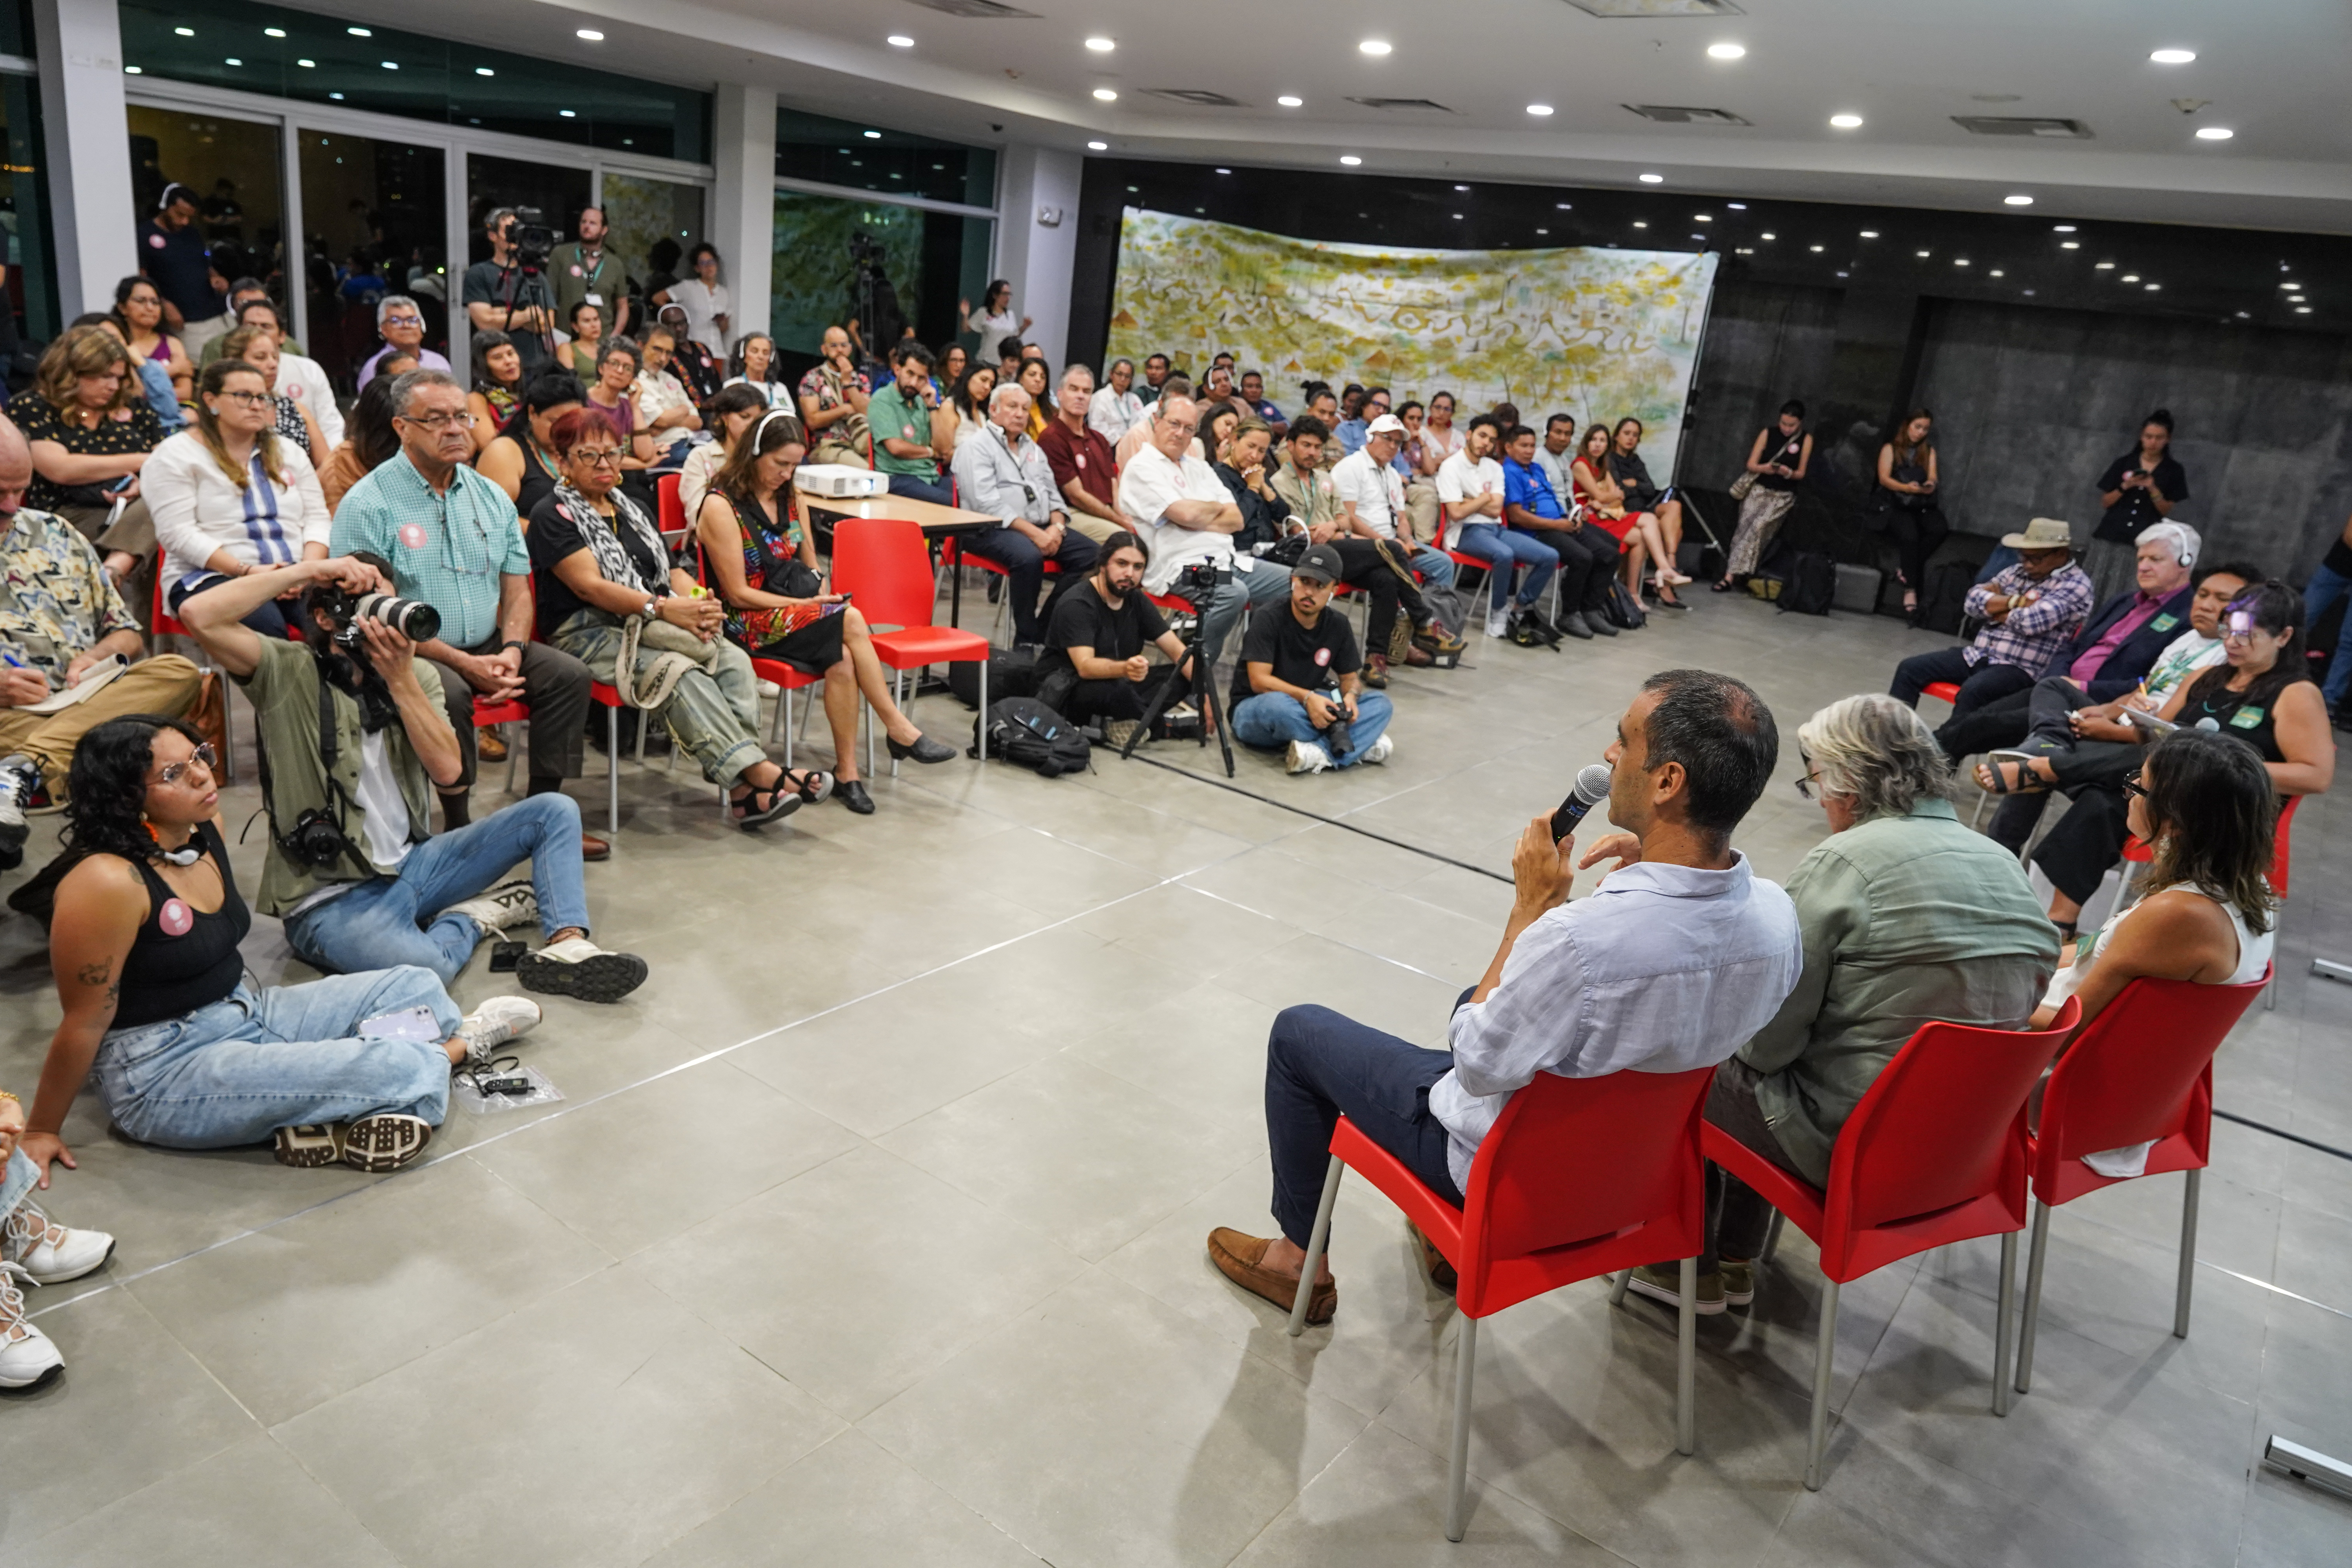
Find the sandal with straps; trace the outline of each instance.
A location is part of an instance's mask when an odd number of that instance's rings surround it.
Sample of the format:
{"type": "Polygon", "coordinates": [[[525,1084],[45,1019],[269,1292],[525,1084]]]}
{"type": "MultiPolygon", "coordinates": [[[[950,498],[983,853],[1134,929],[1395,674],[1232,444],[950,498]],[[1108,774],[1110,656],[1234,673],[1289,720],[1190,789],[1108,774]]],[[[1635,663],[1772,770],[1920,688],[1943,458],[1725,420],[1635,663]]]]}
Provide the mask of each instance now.
{"type": "Polygon", "coordinates": [[[763,789],[753,787],[743,796],[732,803],[736,824],[741,830],[749,832],[790,816],[805,803],[799,792],[781,787],[784,781],[780,778],[778,785],[763,789]]]}
{"type": "Polygon", "coordinates": [[[829,798],[834,792],[835,782],[833,774],[815,769],[800,770],[800,778],[796,784],[793,778],[793,770],[783,771],[782,782],[793,789],[804,803],[811,805],[819,804],[829,798]]]}
{"type": "Polygon", "coordinates": [[[2035,754],[2021,751],[2003,749],[1988,752],[1985,762],[1979,764],[1977,770],[1979,787],[1994,795],[2049,794],[2054,785],[2030,771],[2035,754]],[[2018,772],[2018,781],[2012,785],[2002,772],[2003,764],[2014,763],[2018,772]]]}

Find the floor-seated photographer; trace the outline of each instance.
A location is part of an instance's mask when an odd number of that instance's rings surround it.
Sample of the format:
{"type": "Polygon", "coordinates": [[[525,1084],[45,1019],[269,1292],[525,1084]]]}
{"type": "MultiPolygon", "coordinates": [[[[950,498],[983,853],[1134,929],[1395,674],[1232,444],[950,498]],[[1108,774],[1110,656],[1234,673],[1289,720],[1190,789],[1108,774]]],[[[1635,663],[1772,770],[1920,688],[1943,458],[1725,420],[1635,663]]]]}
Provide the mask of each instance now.
{"type": "Polygon", "coordinates": [[[1342,568],[1338,552],[1328,545],[1311,545],[1291,569],[1289,603],[1263,606],[1252,616],[1228,700],[1228,723],[1234,737],[1258,749],[1286,748],[1286,771],[1300,774],[1386,761],[1394,749],[1386,732],[1393,710],[1385,695],[1359,689],[1361,662],[1352,628],[1343,616],[1328,609],[1342,568]]]}
{"type": "MultiPolygon", "coordinates": [[[[363,552],[390,563],[391,587],[403,596],[430,605],[439,615],[439,629],[418,650],[439,672],[446,714],[458,742],[460,766],[453,779],[435,782],[447,827],[465,826],[478,763],[473,713],[476,696],[528,703],[529,795],[557,793],[582,772],[591,678],[577,658],[530,638],[530,560],[514,504],[499,487],[467,465],[471,440],[464,391],[446,372],[421,370],[404,376],[394,388],[394,421],[403,451],[355,483],[334,515],[330,550],[341,556],[363,552]]],[[[582,854],[599,860],[610,855],[608,843],[583,834],[582,854]]]]}
{"type": "MultiPolygon", "coordinates": [[[[1545,1071],[1579,1079],[1632,1069],[1673,1073],[1717,1065],[1772,1017],[1803,970],[1803,938],[1791,900],[1731,846],[1731,835],[1762,793],[1778,758],[1772,714],[1743,682],[1686,668],[1654,675],[1622,717],[1612,746],[1608,820],[1622,830],[1577,860],[1573,835],[1554,840],[1550,810],[1530,821],[1513,854],[1515,899],[1497,950],[1483,977],[1454,1006],[1446,1051],[1431,1051],[1318,1005],[1291,1006],[1277,1016],[1268,1038],[1265,1100],[1277,1237],[1263,1239],[1221,1226],[1207,1237],[1211,1261],[1234,1283],[1287,1310],[1293,1306],[1326,1177],[1332,1131],[1342,1114],[1446,1202],[1460,1206],[1476,1152],[1512,1094],[1545,1071]],[[1585,899],[1569,901],[1571,872],[1612,857],[1619,862],[1585,899]]],[[[1338,1294],[1327,1263],[1313,1279],[1307,1321],[1329,1321],[1338,1294]]],[[[1453,1272],[1433,1250],[1425,1254],[1441,1283],[1453,1272]]]]}
{"type": "Polygon", "coordinates": [[[1187,678],[1190,668],[1181,643],[1141,590],[1149,553],[1133,533],[1120,531],[1103,542],[1096,572],[1061,595],[1049,624],[1038,699],[1075,723],[1099,722],[1110,746],[1124,747],[1161,686],[1169,679],[1187,678]],[[1144,654],[1146,647],[1157,647],[1170,662],[1155,668],[1144,654]]]}
{"type": "MultiPolygon", "coordinates": [[[[20,1146],[46,1184],[53,1163],[76,1167],[61,1131],[76,1097],[91,1079],[114,1126],[133,1141],[182,1149],[225,1148],[273,1140],[279,1162],[306,1168],[340,1161],[367,1172],[394,1169],[421,1154],[445,1113],[453,1068],[487,1065],[498,1048],[539,1023],[541,1010],[527,997],[499,996],[462,1016],[434,971],[415,964],[377,968],[298,985],[261,988],[247,983],[238,947],[252,921],[227,862],[210,748],[194,730],[174,720],[134,715],[93,730],[73,764],[74,789],[50,919],[51,963],[62,1007],[20,1146]]],[[[310,662],[309,651],[279,642],[269,658],[310,662]]],[[[282,877],[274,853],[264,880],[282,877]]],[[[420,699],[417,712],[438,718],[420,699]]]]}
{"type": "Polygon", "coordinates": [[[365,560],[331,557],[239,577],[190,601],[188,626],[214,661],[245,689],[254,704],[270,839],[258,899],[262,912],[279,917],[293,952],[327,973],[350,973],[398,963],[425,968],[446,983],[458,973],[485,936],[535,921],[546,934],[545,946],[521,955],[516,973],[525,988],[609,1003],[634,990],[646,975],[641,958],[602,951],[590,941],[576,804],[560,792],[535,795],[475,824],[432,837],[429,815],[434,788],[459,776],[458,742],[443,709],[438,676],[399,625],[422,633],[432,619],[428,605],[362,597],[383,591],[381,573],[365,560]],[[255,606],[300,589],[308,644],[263,638],[244,623],[255,606]],[[499,885],[509,868],[530,859],[532,882],[499,885]]]}
{"type": "MultiPolygon", "coordinates": [[[[1951,771],[1925,721],[1892,697],[1882,694],[1846,697],[1814,714],[1798,729],[1802,793],[1821,805],[1831,835],[1811,851],[1786,884],[1804,939],[1803,972],[1772,1019],[1718,1067],[1705,1115],[1736,1140],[1814,1186],[1826,1186],[1836,1137],[1864,1096],[1919,1026],[1936,1020],[2004,1030],[2024,1027],[2057,962],[2058,940],[2015,857],[1961,824],[1947,797],[1951,771]]],[[[1698,1263],[1697,1310],[1710,1314],[1753,1300],[1754,1268],[1773,1211],[1745,1183],[1709,1164],[1706,1215],[1709,1246],[1698,1263]]],[[[1679,1301],[1679,1269],[1669,1262],[1634,1269],[1630,1289],[1666,1302],[1679,1301]]]]}
{"type": "Polygon", "coordinates": [[[1211,464],[1192,451],[1200,421],[1199,406],[1182,394],[1164,393],[1149,409],[1146,423],[1129,432],[1130,440],[1141,432],[1145,439],[1120,468],[1119,506],[1151,553],[1143,584],[1148,594],[1185,597],[1201,613],[1204,655],[1213,667],[1227,637],[1246,610],[1284,601],[1291,569],[1235,551],[1233,539],[1245,524],[1242,513],[1211,464]]]}

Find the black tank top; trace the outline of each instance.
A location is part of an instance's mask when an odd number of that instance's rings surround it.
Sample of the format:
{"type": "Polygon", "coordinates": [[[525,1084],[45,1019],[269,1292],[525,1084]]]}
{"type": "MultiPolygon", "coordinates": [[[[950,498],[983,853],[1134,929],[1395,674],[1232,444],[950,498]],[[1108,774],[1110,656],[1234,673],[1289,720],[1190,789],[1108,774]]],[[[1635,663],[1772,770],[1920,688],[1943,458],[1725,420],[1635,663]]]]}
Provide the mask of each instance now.
{"type": "MultiPolygon", "coordinates": [[[[1765,434],[1769,455],[1763,459],[1766,464],[1777,463],[1793,469],[1801,466],[1806,433],[1801,426],[1795,434],[1780,438],[1778,426],[1767,427],[1765,434]],[[1777,451],[1770,449],[1775,439],[1780,442],[1777,451]]],[[[1774,490],[1790,490],[1795,489],[1796,481],[1776,474],[1763,473],[1757,476],[1757,486],[1774,490]]]]}
{"type": "Polygon", "coordinates": [[[2202,719],[2212,719],[2223,733],[2235,736],[2253,747],[2265,763],[2283,763],[2285,759],[2277,741],[2275,709],[2278,692],[2262,705],[2247,705],[2243,693],[2230,690],[2225,684],[2217,682],[2212,688],[2186,700],[2177,721],[2185,727],[2195,728],[2202,719]]]}
{"type": "Polygon", "coordinates": [[[557,487],[556,479],[549,471],[545,463],[526,434],[520,437],[509,437],[516,441],[522,453],[522,471],[516,505],[519,515],[527,521],[540,502],[553,494],[557,487]]]}
{"type": "Polygon", "coordinates": [[[238,945],[250,928],[251,916],[228,868],[223,841],[212,823],[196,826],[194,838],[220,876],[225,896],[219,910],[209,914],[197,910],[163,881],[150,862],[138,863],[151,900],[151,912],[140,927],[122,964],[121,996],[110,1028],[124,1029],[181,1016],[228,996],[237,985],[244,971],[238,945]]]}

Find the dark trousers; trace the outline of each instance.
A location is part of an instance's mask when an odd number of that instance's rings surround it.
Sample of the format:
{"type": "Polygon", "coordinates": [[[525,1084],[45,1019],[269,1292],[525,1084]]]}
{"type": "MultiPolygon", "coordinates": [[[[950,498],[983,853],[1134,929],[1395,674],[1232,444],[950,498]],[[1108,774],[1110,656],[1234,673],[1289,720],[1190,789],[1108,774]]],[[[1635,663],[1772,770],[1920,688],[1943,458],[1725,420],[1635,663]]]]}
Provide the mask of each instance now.
{"type": "Polygon", "coordinates": [[[1273,1173],[1273,1212],[1286,1238],[1303,1248],[1307,1246],[1328,1166],[1330,1139],[1342,1113],[1372,1141],[1404,1163],[1435,1194],[1458,1207],[1464,1201],[1449,1173],[1447,1131],[1429,1110],[1429,1090],[1452,1067],[1452,1053],[1426,1050],[1318,1005],[1287,1007],[1276,1020],[1268,1039],[1265,1104],[1273,1173]]]}
{"type": "MultiPolygon", "coordinates": [[[[531,710],[528,726],[529,772],[533,781],[575,778],[583,772],[585,725],[592,681],[584,663],[548,644],[532,642],[522,647],[523,700],[531,710]]],[[[478,774],[473,708],[477,693],[461,673],[450,666],[428,659],[440,677],[446,714],[457,734],[462,761],[461,780],[452,795],[469,791],[478,774]]],[[[498,652],[499,639],[495,636],[466,652],[485,656],[498,652]]]]}
{"type": "Polygon", "coordinates": [[[1916,594],[1924,593],[1926,566],[1929,558],[1951,531],[1939,510],[1933,507],[1916,511],[1897,507],[1888,513],[1887,533],[1897,548],[1903,579],[1906,587],[1916,594]]]}
{"type": "MultiPolygon", "coordinates": [[[[2064,677],[2046,677],[2029,693],[2029,730],[2021,742],[2003,742],[2040,752],[2048,759],[2062,791],[2073,797],[2089,787],[2119,792],[2124,781],[2137,772],[2146,749],[2131,742],[2078,740],[2067,720],[2073,712],[2095,705],[2089,695],[2064,677]]],[[[2012,851],[2021,849],[2038,824],[2048,800],[2046,794],[2005,797],[1988,828],[1989,836],[2012,851]]]]}
{"type": "Polygon", "coordinates": [[[1952,754],[1947,734],[1958,735],[1957,726],[1979,708],[1999,698],[2031,689],[2035,678],[2021,667],[1987,662],[1971,665],[1965,659],[1963,649],[1957,647],[1913,656],[1898,664],[1888,692],[1914,709],[1927,685],[1947,681],[1958,683],[1959,689],[1950,719],[1937,731],[1939,742],[1946,742],[1947,755],[1952,754]]]}
{"type": "Polygon", "coordinates": [[[1554,550],[1559,557],[1558,602],[1563,611],[1598,611],[1605,602],[1620,555],[1619,543],[1602,529],[1590,524],[1572,531],[1514,530],[1528,532],[1554,550]]]}
{"type": "MultiPolygon", "coordinates": [[[[1045,557],[1036,543],[1016,529],[1008,526],[965,537],[961,549],[1005,567],[1007,574],[1006,592],[1011,601],[1016,643],[1034,644],[1043,641],[1043,629],[1037,605],[1044,577],[1045,557]]],[[[1088,574],[1097,561],[1098,546],[1075,528],[1066,528],[1055,559],[1065,584],[1088,574]]]]}
{"type": "MultiPolygon", "coordinates": [[[[1706,1245],[1697,1266],[1702,1274],[1718,1270],[1721,1257],[1753,1261],[1761,1251],[1772,1214],[1770,1204],[1740,1179],[1709,1161],[1706,1165],[1706,1245]]],[[[1756,1101],[1755,1086],[1761,1075],[1734,1057],[1719,1064],[1704,1111],[1705,1119],[1773,1164],[1809,1183],[1811,1179],[1796,1169],[1779,1144],[1756,1101]]]]}
{"type": "Polygon", "coordinates": [[[2089,784],[2074,793],[2074,804],[2037,847],[2032,858],[2058,890],[2080,904],[2095,894],[2107,870],[2117,864],[2129,836],[2127,818],[2128,798],[2118,785],[2089,784]]]}
{"type": "Polygon", "coordinates": [[[1425,626],[1432,615],[1412,579],[1408,559],[1401,548],[1386,542],[1357,537],[1332,540],[1341,558],[1343,583],[1366,594],[1369,604],[1365,653],[1397,658],[1395,624],[1402,607],[1411,626],[1425,626]]]}
{"type": "Polygon", "coordinates": [[[1060,701],[1059,710],[1065,718],[1077,724],[1139,720],[1159,691],[1175,673],[1174,665],[1154,667],[1140,682],[1124,679],[1078,680],[1060,701]]]}
{"type": "MultiPolygon", "coordinates": [[[[288,640],[290,628],[296,640],[307,640],[300,637],[300,621],[289,619],[289,609],[299,617],[299,597],[288,601],[273,600],[266,602],[242,619],[242,624],[268,639],[288,640]]],[[[198,580],[193,587],[176,584],[168,589],[165,595],[167,609],[177,619],[186,601],[232,580],[224,575],[208,575],[198,580]]]]}
{"type": "Polygon", "coordinates": [[[944,482],[927,481],[915,475],[892,473],[886,476],[889,493],[893,496],[918,500],[943,506],[952,505],[951,492],[944,482]]]}

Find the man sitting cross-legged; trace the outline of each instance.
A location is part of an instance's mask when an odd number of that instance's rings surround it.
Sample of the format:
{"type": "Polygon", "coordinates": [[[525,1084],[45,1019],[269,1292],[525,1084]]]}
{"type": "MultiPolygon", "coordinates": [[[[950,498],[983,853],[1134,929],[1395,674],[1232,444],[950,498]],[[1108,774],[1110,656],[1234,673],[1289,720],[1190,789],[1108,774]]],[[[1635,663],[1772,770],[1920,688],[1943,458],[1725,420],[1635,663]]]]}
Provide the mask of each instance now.
{"type": "MultiPolygon", "coordinates": [[[[1277,1017],[1268,1041],[1265,1099],[1278,1236],[1268,1240],[1220,1226],[1207,1239],[1212,1262],[1238,1285],[1287,1310],[1293,1304],[1328,1166],[1330,1138],[1342,1113],[1446,1202],[1460,1206],[1477,1150],[1511,1094],[1545,1070],[1577,1079],[1631,1069],[1676,1073],[1719,1063],[1772,1017],[1802,973],[1803,938],[1789,895],[1753,872],[1729,837],[1768,784],[1778,754],[1772,714],[1745,684],[1705,670],[1672,670],[1650,678],[1622,717],[1607,755],[1612,770],[1609,819],[1636,842],[1587,899],[1568,902],[1571,871],[1603,857],[1598,849],[1576,863],[1573,837],[1553,842],[1549,811],[1530,821],[1513,855],[1516,898],[1498,949],[1481,982],[1458,1003],[1449,1027],[1451,1051],[1430,1051],[1317,1005],[1292,1006],[1277,1017]]],[[[1329,1321],[1337,1289],[1326,1267],[1314,1279],[1307,1321],[1329,1321]]]]}
{"type": "Polygon", "coordinates": [[[1068,589],[1057,601],[1050,624],[1038,699],[1076,723],[1102,722],[1108,744],[1123,748],[1162,683],[1189,672],[1181,643],[1141,590],[1149,552],[1134,534],[1121,530],[1102,542],[1100,563],[1090,576],[1068,589]],[[1158,647],[1171,661],[1155,671],[1143,652],[1146,646],[1158,647]]]}
{"type": "Polygon", "coordinates": [[[1293,774],[1386,761],[1394,749],[1385,731],[1393,711],[1388,698],[1378,692],[1360,692],[1361,659],[1347,618],[1327,609],[1342,568],[1338,551],[1325,544],[1309,546],[1292,568],[1287,604],[1261,607],[1252,617],[1227,703],[1234,736],[1253,748],[1286,748],[1287,771],[1293,774]]]}

